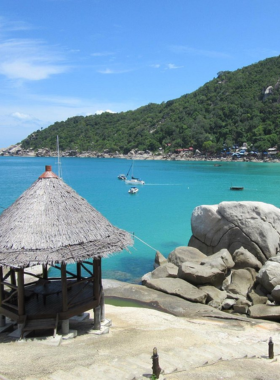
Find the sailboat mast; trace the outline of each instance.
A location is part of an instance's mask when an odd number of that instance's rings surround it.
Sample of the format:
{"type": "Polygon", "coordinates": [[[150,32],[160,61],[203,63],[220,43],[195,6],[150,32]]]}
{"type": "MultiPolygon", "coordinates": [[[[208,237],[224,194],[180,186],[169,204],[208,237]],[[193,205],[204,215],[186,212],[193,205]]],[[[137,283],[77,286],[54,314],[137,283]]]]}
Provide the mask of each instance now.
{"type": "Polygon", "coordinates": [[[57,156],[58,162],[57,160],[58,168],[58,177],[61,178],[62,178],[62,170],[60,158],[59,145],[59,138],[57,134],[57,156]]]}

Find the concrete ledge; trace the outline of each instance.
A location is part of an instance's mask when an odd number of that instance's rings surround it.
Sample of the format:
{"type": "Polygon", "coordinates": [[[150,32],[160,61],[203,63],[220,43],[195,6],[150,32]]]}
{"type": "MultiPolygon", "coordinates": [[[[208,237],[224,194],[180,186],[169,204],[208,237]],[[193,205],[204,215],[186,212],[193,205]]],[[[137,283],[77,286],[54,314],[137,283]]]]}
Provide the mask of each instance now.
{"type": "Polygon", "coordinates": [[[73,339],[78,335],[77,332],[77,330],[72,330],[70,329],[68,334],[62,335],[62,340],[66,340],[73,339]]]}

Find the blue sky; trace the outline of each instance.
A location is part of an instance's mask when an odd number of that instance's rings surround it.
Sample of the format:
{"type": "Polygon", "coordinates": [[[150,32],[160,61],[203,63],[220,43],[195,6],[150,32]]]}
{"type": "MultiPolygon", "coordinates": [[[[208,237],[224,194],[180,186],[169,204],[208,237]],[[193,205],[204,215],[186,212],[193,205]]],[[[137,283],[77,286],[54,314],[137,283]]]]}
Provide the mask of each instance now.
{"type": "Polygon", "coordinates": [[[32,132],[73,116],[94,114],[104,111],[118,112],[132,110],[152,102],[159,103],[180,97],[195,90],[215,77],[219,71],[237,69],[280,54],[279,36],[280,32],[280,0],[85,0],[1,0],[0,15],[0,148],[19,142],[32,132]]]}

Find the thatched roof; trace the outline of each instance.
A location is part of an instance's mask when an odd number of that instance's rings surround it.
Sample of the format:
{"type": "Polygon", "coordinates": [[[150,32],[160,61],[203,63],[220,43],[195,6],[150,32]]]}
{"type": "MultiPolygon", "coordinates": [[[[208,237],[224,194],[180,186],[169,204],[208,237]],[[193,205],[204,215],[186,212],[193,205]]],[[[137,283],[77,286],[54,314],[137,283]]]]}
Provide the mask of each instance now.
{"type": "Polygon", "coordinates": [[[52,172],[49,165],[46,172],[7,209],[0,216],[0,265],[16,267],[25,267],[38,264],[71,263],[94,257],[105,257],[113,253],[121,251],[132,244],[131,234],[115,227],[84,199],[52,172]]]}

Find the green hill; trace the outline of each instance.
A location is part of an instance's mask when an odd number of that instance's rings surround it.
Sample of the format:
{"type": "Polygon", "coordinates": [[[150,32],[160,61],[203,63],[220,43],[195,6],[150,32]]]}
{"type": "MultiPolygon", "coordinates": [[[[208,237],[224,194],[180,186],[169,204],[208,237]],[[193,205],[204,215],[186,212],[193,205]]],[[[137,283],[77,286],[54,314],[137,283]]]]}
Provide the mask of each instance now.
{"type": "Polygon", "coordinates": [[[59,135],[60,150],[74,149],[80,151],[95,151],[100,152],[106,149],[112,152],[126,153],[133,149],[156,151],[160,146],[166,151],[174,151],[175,149],[192,147],[211,152],[219,151],[224,147],[229,147],[235,144],[240,145],[244,142],[262,152],[272,146],[280,145],[280,56],[261,61],[233,72],[225,71],[217,73],[217,78],[210,81],[192,93],[184,95],[180,98],[157,104],[152,103],[132,111],[117,113],[106,113],[84,117],[80,116],[73,117],[61,122],[57,122],[45,129],[36,131],[22,141],[22,147],[35,149],[43,148],[56,149],[56,136],[59,135]]]}

